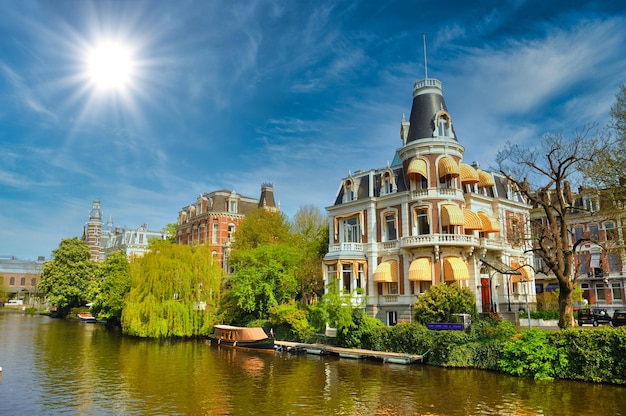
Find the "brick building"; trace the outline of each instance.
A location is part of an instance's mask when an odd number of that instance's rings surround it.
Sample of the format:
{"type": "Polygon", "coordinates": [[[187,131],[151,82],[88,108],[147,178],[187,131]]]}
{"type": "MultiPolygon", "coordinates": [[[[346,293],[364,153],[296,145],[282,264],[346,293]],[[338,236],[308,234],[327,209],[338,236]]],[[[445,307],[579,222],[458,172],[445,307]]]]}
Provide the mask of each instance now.
{"type": "Polygon", "coordinates": [[[257,208],[261,208],[275,212],[280,211],[280,207],[275,202],[272,184],[264,183],[261,188],[261,193],[258,200],[250,197],[244,196],[230,190],[220,190],[199,195],[195,203],[185,207],[179,212],[176,233],[176,240],[179,244],[194,245],[209,244],[212,248],[213,254],[223,268],[227,269],[227,259],[230,245],[233,240],[233,235],[240,222],[248,213],[257,208]]]}
{"type": "Polygon", "coordinates": [[[37,298],[37,287],[41,278],[42,268],[45,261],[45,257],[41,256],[36,261],[30,260],[21,260],[14,257],[0,258],[0,278],[4,284],[2,286],[6,293],[0,295],[0,302],[12,299],[23,300],[25,305],[34,305],[37,298]]]}

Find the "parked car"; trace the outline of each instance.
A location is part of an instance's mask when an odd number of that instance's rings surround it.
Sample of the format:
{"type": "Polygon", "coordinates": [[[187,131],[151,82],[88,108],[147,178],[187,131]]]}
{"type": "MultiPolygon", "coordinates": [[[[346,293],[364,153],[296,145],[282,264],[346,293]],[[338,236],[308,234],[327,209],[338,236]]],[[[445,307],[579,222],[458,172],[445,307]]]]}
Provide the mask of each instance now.
{"type": "Polygon", "coordinates": [[[600,324],[607,324],[612,325],[612,320],[606,309],[588,308],[590,309],[580,309],[578,312],[578,325],[581,326],[585,324],[590,324],[596,327],[600,324]]]}
{"type": "Polygon", "coordinates": [[[612,320],[612,325],[616,327],[618,326],[622,326],[626,325],[626,310],[616,310],[614,313],[612,320]]]}

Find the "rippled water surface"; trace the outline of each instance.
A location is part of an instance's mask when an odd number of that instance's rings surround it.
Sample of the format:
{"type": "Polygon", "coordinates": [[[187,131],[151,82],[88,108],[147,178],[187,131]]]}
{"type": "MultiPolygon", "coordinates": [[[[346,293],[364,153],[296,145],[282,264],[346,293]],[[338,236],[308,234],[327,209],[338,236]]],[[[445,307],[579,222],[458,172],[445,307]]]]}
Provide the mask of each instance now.
{"type": "Polygon", "coordinates": [[[98,325],[11,313],[0,313],[0,365],[3,369],[0,385],[0,414],[25,415],[155,415],[253,415],[258,414],[299,415],[626,415],[626,388],[577,382],[538,382],[478,370],[451,370],[419,365],[391,365],[377,362],[313,356],[237,350],[213,347],[203,341],[157,341],[129,338],[98,325]]]}

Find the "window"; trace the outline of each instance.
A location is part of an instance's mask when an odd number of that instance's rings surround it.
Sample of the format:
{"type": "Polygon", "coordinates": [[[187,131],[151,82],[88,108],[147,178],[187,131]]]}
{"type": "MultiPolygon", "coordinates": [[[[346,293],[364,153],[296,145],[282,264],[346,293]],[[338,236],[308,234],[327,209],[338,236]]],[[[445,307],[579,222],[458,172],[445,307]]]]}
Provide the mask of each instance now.
{"type": "Polygon", "coordinates": [[[397,282],[387,283],[388,289],[388,294],[393,295],[398,294],[398,284],[397,282]]]}
{"type": "Polygon", "coordinates": [[[597,224],[592,224],[588,226],[589,230],[589,235],[590,239],[598,240],[599,238],[599,228],[597,224]]]}
{"type": "Polygon", "coordinates": [[[342,226],[342,242],[360,242],[359,222],[357,217],[351,217],[351,218],[344,220],[342,226]]]}
{"type": "Polygon", "coordinates": [[[219,224],[217,223],[213,223],[212,226],[212,243],[214,244],[218,244],[219,240],[218,242],[219,224]]]}
{"type": "Polygon", "coordinates": [[[396,218],[394,214],[386,214],[384,218],[384,241],[393,241],[397,239],[396,224],[396,218]]]}
{"type": "Polygon", "coordinates": [[[574,228],[574,239],[573,243],[574,243],[582,239],[583,237],[584,232],[584,228],[580,225],[579,225],[574,228]]]}
{"type": "Polygon", "coordinates": [[[229,203],[228,212],[236,213],[237,211],[237,201],[235,200],[229,200],[229,203]]]}
{"type": "Polygon", "coordinates": [[[15,284],[15,277],[11,277],[10,280],[10,286],[14,286],[15,284]]]}
{"type": "Polygon", "coordinates": [[[578,253],[576,257],[577,257],[577,264],[579,268],[579,272],[578,270],[579,275],[584,275],[588,273],[589,269],[589,265],[587,259],[587,254],[585,253],[578,253]]]}
{"type": "Polygon", "coordinates": [[[605,288],[604,284],[596,284],[595,289],[596,287],[596,297],[598,301],[603,303],[606,302],[606,297],[605,288]]]}
{"type": "Polygon", "coordinates": [[[37,286],[36,279],[37,278],[32,278],[31,281],[31,287],[35,287],[37,286]]]}
{"type": "Polygon", "coordinates": [[[621,301],[622,299],[622,292],[620,283],[612,283],[611,285],[612,293],[612,297],[614,301],[618,300],[621,301]]]}
{"type": "Polygon", "coordinates": [[[449,122],[446,118],[442,117],[440,117],[438,121],[438,128],[437,130],[438,136],[445,136],[445,137],[449,136],[449,122]]]}
{"type": "Polygon", "coordinates": [[[381,178],[381,190],[379,194],[384,195],[392,193],[392,183],[391,174],[388,172],[384,172],[381,178]]]}
{"type": "Polygon", "coordinates": [[[236,228],[235,224],[232,224],[232,223],[228,225],[228,239],[230,240],[233,238],[236,228]]]}
{"type": "Polygon", "coordinates": [[[356,288],[360,289],[365,287],[365,275],[364,264],[360,263],[358,265],[358,277],[356,283],[356,288]]]}
{"type": "Polygon", "coordinates": [[[344,184],[344,202],[348,202],[354,200],[354,186],[352,181],[350,180],[346,180],[344,184]]]}
{"type": "Polygon", "coordinates": [[[449,175],[443,175],[439,180],[439,186],[440,188],[449,189],[455,188],[454,177],[455,176],[449,175]]]}
{"type": "Polygon", "coordinates": [[[612,241],[617,239],[617,234],[614,223],[609,221],[605,222],[604,226],[606,234],[606,240],[612,241]]]}
{"type": "Polygon", "coordinates": [[[397,324],[397,312],[395,311],[388,311],[387,314],[387,324],[391,326],[392,326],[397,324]]]}
{"type": "Polygon", "coordinates": [[[609,271],[612,272],[619,272],[621,271],[620,256],[618,253],[610,252],[608,253],[609,271]]]}
{"type": "Polygon", "coordinates": [[[26,285],[26,278],[22,277],[20,280],[20,286],[22,286],[22,287],[26,285]]]}
{"type": "Polygon", "coordinates": [[[417,208],[414,212],[414,216],[413,235],[421,235],[430,234],[429,220],[428,215],[428,208],[417,208]]]}
{"type": "Polygon", "coordinates": [[[352,289],[352,264],[343,264],[342,267],[342,289],[344,293],[350,293],[352,289]]]}

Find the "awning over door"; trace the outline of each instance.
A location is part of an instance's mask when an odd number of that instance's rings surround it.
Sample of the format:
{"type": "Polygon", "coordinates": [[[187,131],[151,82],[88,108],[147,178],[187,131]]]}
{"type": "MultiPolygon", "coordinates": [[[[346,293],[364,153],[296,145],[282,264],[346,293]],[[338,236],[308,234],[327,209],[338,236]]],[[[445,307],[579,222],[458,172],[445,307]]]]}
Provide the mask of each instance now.
{"type": "Polygon", "coordinates": [[[464,216],[462,210],[458,206],[454,205],[446,204],[447,205],[442,205],[441,210],[442,219],[441,220],[443,226],[454,225],[464,225],[464,216]]]}
{"type": "Polygon", "coordinates": [[[419,258],[412,261],[410,265],[409,270],[408,279],[411,281],[432,281],[432,275],[431,258],[419,258]]]}
{"type": "Polygon", "coordinates": [[[477,171],[471,166],[465,163],[460,163],[460,170],[461,182],[470,184],[477,183],[480,181],[477,171]]]}
{"type": "Polygon", "coordinates": [[[426,178],[428,177],[427,172],[427,166],[425,161],[421,159],[413,158],[415,159],[412,159],[408,167],[407,172],[409,174],[418,174],[426,178]]]}
{"type": "Polygon", "coordinates": [[[444,260],[444,277],[445,281],[454,281],[469,280],[469,274],[467,266],[464,260],[458,257],[446,257],[444,260]]]}
{"type": "Polygon", "coordinates": [[[388,260],[379,264],[376,269],[374,273],[374,282],[381,283],[391,283],[398,282],[398,268],[396,260],[388,260]]]}
{"type": "Polygon", "coordinates": [[[479,216],[471,210],[467,209],[463,209],[464,222],[464,226],[465,230],[482,230],[483,226],[479,216]]]}
{"type": "Polygon", "coordinates": [[[478,211],[478,215],[482,223],[482,232],[500,232],[500,226],[497,220],[490,215],[483,211],[478,211]]]}
{"type": "Polygon", "coordinates": [[[445,156],[440,159],[438,163],[439,173],[439,178],[443,177],[447,175],[455,176],[459,176],[460,174],[459,166],[456,163],[452,158],[445,156]]]}

